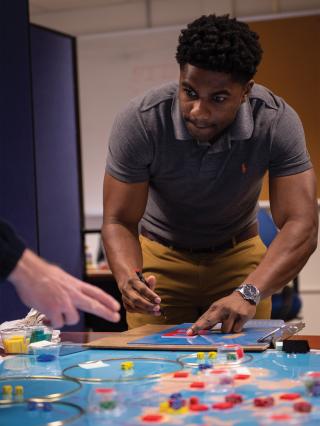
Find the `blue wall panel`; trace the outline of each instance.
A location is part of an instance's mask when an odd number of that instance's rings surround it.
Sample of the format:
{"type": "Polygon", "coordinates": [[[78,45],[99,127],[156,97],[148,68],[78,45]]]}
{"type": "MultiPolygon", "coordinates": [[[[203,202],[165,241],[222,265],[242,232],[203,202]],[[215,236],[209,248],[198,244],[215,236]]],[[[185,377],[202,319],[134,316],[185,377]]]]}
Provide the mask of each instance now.
{"type": "Polygon", "coordinates": [[[74,41],[72,37],[31,25],[31,42],[33,89],[37,187],[39,226],[39,253],[45,258],[58,264],[66,270],[76,276],[81,278],[83,271],[83,251],[81,234],[82,222],[82,215],[80,195],[80,181],[77,109],[74,65],[74,41]]]}
{"type": "MultiPolygon", "coordinates": [[[[37,251],[37,210],[36,206],[35,167],[32,116],[32,107],[29,38],[28,5],[27,1],[21,0],[0,0],[0,216],[4,218],[11,223],[31,248],[37,251]]],[[[0,283],[0,321],[8,320],[23,316],[28,310],[17,298],[11,284],[0,283]]]]}

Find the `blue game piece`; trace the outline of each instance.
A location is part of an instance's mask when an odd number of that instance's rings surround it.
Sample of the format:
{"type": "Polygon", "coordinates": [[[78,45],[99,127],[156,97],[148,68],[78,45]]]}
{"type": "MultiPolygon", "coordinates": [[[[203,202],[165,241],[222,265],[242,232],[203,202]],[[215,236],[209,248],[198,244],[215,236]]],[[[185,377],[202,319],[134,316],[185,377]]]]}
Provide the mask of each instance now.
{"type": "Polygon", "coordinates": [[[183,407],[184,405],[184,400],[179,398],[177,399],[170,400],[170,407],[176,410],[177,410],[183,407]]]}
{"type": "Polygon", "coordinates": [[[43,405],[43,411],[50,412],[48,411],[52,411],[52,404],[49,402],[44,402],[43,405]]]}
{"type": "Polygon", "coordinates": [[[212,368],[212,365],[209,363],[202,363],[204,364],[199,364],[198,368],[200,369],[198,370],[203,370],[212,368]]]}
{"type": "Polygon", "coordinates": [[[42,354],[38,356],[37,356],[36,360],[39,362],[50,362],[56,359],[56,356],[51,354],[42,354]]]}
{"type": "Polygon", "coordinates": [[[319,395],[320,397],[320,383],[315,383],[312,388],[312,392],[311,390],[312,396],[318,397],[319,395]]]}
{"type": "Polygon", "coordinates": [[[182,398],[182,394],[180,393],[174,393],[172,394],[171,394],[169,399],[178,399],[182,398]]]}
{"type": "Polygon", "coordinates": [[[37,408],[37,403],[34,401],[28,401],[27,407],[28,411],[35,411],[37,408]]]}

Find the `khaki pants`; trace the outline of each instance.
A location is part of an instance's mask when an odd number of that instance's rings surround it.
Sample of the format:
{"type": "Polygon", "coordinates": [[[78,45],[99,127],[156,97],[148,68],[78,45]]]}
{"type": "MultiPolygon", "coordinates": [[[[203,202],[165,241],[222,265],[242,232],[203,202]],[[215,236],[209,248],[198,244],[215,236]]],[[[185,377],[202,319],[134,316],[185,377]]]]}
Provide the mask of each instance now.
{"type": "MultiPolygon", "coordinates": [[[[148,239],[140,235],[140,240],[143,253],[143,271],[146,276],[155,275],[157,282],[155,291],[162,298],[161,306],[167,318],[135,313],[127,313],[127,320],[129,328],[133,328],[148,324],[178,324],[186,322],[193,323],[206,311],[213,302],[229,294],[246,279],[246,278],[259,264],[266,250],[259,236],[254,237],[242,242],[227,250],[220,253],[211,253],[207,254],[190,253],[174,250],[148,239]]],[[[270,319],[271,311],[271,298],[266,298],[258,305],[255,318],[262,319],[270,319]]]]}

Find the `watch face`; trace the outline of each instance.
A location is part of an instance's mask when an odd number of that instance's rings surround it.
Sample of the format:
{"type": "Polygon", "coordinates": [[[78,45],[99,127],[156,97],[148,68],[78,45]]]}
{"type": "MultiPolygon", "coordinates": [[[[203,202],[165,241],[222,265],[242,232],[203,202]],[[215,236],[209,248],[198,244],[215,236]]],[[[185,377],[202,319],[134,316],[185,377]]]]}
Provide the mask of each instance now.
{"type": "Polygon", "coordinates": [[[260,297],[260,293],[258,289],[253,285],[249,284],[245,284],[241,286],[240,285],[240,290],[246,300],[253,302],[255,304],[259,303],[260,297]]]}

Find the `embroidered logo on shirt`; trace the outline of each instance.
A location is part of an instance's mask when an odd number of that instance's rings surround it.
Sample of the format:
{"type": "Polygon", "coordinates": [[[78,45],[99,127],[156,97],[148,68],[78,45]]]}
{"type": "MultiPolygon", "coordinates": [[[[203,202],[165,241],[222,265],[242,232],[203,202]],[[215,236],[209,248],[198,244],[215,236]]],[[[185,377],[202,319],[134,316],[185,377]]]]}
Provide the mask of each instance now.
{"type": "Polygon", "coordinates": [[[247,172],[247,164],[246,163],[242,163],[241,166],[241,172],[244,174],[248,173],[247,172]]]}

